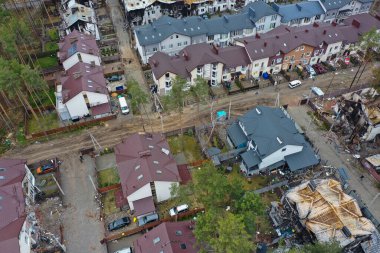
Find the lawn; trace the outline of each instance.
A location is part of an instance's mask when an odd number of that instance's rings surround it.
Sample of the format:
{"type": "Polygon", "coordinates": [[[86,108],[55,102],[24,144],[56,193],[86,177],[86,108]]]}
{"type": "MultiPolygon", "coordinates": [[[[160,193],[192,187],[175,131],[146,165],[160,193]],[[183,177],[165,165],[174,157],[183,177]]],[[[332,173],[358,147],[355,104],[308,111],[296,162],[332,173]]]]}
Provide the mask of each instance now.
{"type": "Polygon", "coordinates": [[[198,161],[203,159],[201,149],[196,140],[195,137],[184,134],[185,135],[179,136],[177,136],[167,137],[171,152],[175,155],[180,153],[183,152],[185,156],[188,163],[198,161]],[[183,144],[183,150],[182,147],[182,142],[183,144]]]}
{"type": "Polygon", "coordinates": [[[243,177],[244,179],[244,189],[247,191],[256,190],[264,187],[270,184],[270,178],[266,176],[255,176],[251,178],[247,178],[241,174],[240,175],[240,171],[239,164],[234,164],[233,167],[233,169],[231,173],[229,173],[227,177],[231,180],[235,177],[243,177]]]}
{"type": "Polygon", "coordinates": [[[47,57],[43,57],[36,59],[35,63],[41,67],[43,69],[49,68],[53,67],[58,66],[58,58],[55,56],[45,56],[47,57]]]}
{"type": "Polygon", "coordinates": [[[115,191],[117,190],[112,190],[102,194],[103,211],[106,216],[117,212],[120,211],[116,206],[115,195],[115,191]]]}
{"type": "Polygon", "coordinates": [[[50,51],[54,51],[54,52],[58,51],[59,48],[57,43],[55,42],[47,42],[45,45],[45,51],[50,52],[50,51]]]}
{"type": "Polygon", "coordinates": [[[107,168],[109,169],[102,170],[97,173],[98,179],[98,184],[100,188],[116,184],[120,182],[120,180],[118,172],[116,169],[117,168],[107,168]]]}
{"type": "Polygon", "coordinates": [[[48,130],[59,127],[59,120],[56,112],[46,115],[45,114],[44,117],[38,115],[38,122],[36,119],[32,118],[28,121],[28,127],[29,133],[35,133],[48,130]]]}

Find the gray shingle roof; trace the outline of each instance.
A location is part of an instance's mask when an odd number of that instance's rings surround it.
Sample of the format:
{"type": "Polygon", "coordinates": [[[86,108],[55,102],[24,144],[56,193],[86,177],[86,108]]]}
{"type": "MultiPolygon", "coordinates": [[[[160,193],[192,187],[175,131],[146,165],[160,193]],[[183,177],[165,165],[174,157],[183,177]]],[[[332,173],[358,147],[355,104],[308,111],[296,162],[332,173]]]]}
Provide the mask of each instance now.
{"type": "Polygon", "coordinates": [[[327,10],[339,9],[340,8],[350,3],[352,1],[350,0],[321,0],[321,2],[326,9],[327,10]]]}
{"type": "Polygon", "coordinates": [[[305,139],[297,130],[293,121],[287,117],[283,111],[279,108],[273,108],[262,106],[257,106],[256,108],[251,110],[244,115],[238,118],[244,127],[249,139],[253,141],[257,146],[257,152],[251,150],[246,152],[241,155],[248,167],[250,167],[260,163],[260,160],[270,155],[276,151],[288,145],[303,146],[302,151],[284,158],[288,164],[289,168],[293,171],[311,166],[319,163],[309,143],[305,139]]]}
{"type": "Polygon", "coordinates": [[[301,2],[294,4],[281,5],[273,4],[273,8],[282,16],[281,22],[286,23],[292,20],[300,19],[305,18],[310,18],[317,15],[321,15],[325,13],[321,5],[318,1],[304,1],[306,2],[301,2]]]}
{"type": "Polygon", "coordinates": [[[142,46],[159,43],[173,34],[179,34],[189,36],[191,37],[205,34],[206,35],[225,34],[233,31],[247,29],[253,29],[256,25],[253,23],[265,16],[277,14],[268,4],[261,2],[255,2],[246,6],[241,13],[208,19],[204,19],[198,16],[192,16],[181,19],[177,19],[166,16],[163,16],[150,24],[139,26],[134,29],[136,33],[137,38],[142,46]]]}
{"type": "Polygon", "coordinates": [[[227,128],[227,132],[230,139],[235,147],[236,147],[242,144],[243,143],[247,143],[247,138],[236,121],[232,125],[227,128]]]}

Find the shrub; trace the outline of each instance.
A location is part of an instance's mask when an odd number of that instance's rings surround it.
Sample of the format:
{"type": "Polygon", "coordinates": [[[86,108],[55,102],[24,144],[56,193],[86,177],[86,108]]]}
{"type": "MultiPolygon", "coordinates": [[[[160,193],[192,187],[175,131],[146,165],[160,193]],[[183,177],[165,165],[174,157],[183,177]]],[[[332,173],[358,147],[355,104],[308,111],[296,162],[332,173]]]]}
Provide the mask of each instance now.
{"type": "Polygon", "coordinates": [[[53,29],[49,29],[48,32],[49,37],[51,41],[58,41],[59,39],[58,29],[56,28],[51,28],[53,29]]]}

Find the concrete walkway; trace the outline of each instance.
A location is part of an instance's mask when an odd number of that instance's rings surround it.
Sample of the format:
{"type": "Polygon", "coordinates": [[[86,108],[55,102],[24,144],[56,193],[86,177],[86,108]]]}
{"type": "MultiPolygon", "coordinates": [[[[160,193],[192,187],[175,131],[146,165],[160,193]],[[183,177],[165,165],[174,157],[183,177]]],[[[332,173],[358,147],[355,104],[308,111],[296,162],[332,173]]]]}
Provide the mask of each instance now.
{"type": "MultiPolygon", "coordinates": [[[[319,154],[322,160],[327,161],[327,164],[335,167],[347,167],[347,172],[350,178],[349,183],[351,189],[355,189],[365,204],[369,205],[379,191],[374,180],[370,175],[368,171],[363,169],[361,166],[352,155],[347,153],[343,150],[341,151],[336,149],[336,144],[333,142],[329,142],[326,136],[326,131],[320,130],[318,126],[315,125],[313,121],[310,122],[311,117],[306,113],[311,109],[306,106],[300,106],[296,107],[289,107],[288,112],[299,125],[305,129],[306,134],[314,144],[315,148],[319,149],[319,154]],[[361,175],[365,175],[363,179],[360,179],[361,175]]],[[[378,198],[372,205],[368,207],[376,219],[380,220],[380,198],[378,198]]]]}
{"type": "Polygon", "coordinates": [[[267,192],[273,190],[273,189],[281,187],[288,184],[288,180],[284,180],[286,181],[283,181],[276,183],[272,185],[267,186],[256,190],[255,189],[254,193],[259,194],[267,192]]]}

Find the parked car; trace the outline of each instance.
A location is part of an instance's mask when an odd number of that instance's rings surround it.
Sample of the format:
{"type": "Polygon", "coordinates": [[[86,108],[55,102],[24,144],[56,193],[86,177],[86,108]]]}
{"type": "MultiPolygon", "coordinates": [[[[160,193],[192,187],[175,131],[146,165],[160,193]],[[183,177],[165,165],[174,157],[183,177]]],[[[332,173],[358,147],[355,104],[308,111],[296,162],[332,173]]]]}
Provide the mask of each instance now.
{"type": "Polygon", "coordinates": [[[301,81],[297,80],[295,80],[290,82],[289,81],[288,87],[292,89],[301,85],[301,81]]]}
{"type": "Polygon", "coordinates": [[[106,78],[109,82],[113,82],[122,80],[122,76],[120,75],[113,75],[111,76],[106,78]]]}
{"type": "Polygon", "coordinates": [[[308,73],[312,76],[315,76],[317,74],[313,68],[311,67],[313,66],[307,65],[306,64],[305,68],[308,73]]]}
{"type": "Polygon", "coordinates": [[[131,221],[129,217],[125,217],[115,220],[108,224],[108,230],[111,231],[117,230],[124,227],[129,225],[131,222],[131,221]]]}
{"type": "Polygon", "coordinates": [[[171,208],[169,211],[170,216],[174,216],[187,211],[189,210],[189,206],[186,204],[182,204],[184,205],[181,205],[171,208]]]}
{"type": "Polygon", "coordinates": [[[138,225],[141,226],[142,226],[151,222],[157,221],[159,218],[158,214],[150,214],[152,215],[148,215],[138,219],[138,225]]]}
{"type": "Polygon", "coordinates": [[[321,62],[322,66],[326,67],[329,71],[336,71],[336,68],[332,65],[327,62],[322,62],[322,64],[321,62]]]}
{"type": "Polygon", "coordinates": [[[128,105],[126,101],[125,97],[121,96],[118,98],[119,102],[121,111],[121,113],[126,115],[127,114],[130,112],[128,105]]]}
{"type": "Polygon", "coordinates": [[[317,74],[323,74],[327,72],[326,68],[321,64],[318,63],[313,65],[313,69],[315,70],[317,74]]]}
{"type": "Polygon", "coordinates": [[[54,171],[55,169],[55,168],[54,164],[46,164],[48,165],[43,165],[37,168],[37,174],[40,175],[49,173],[54,171]]]}
{"type": "Polygon", "coordinates": [[[126,248],[113,252],[116,253],[132,253],[132,248],[130,247],[126,248]]]}

